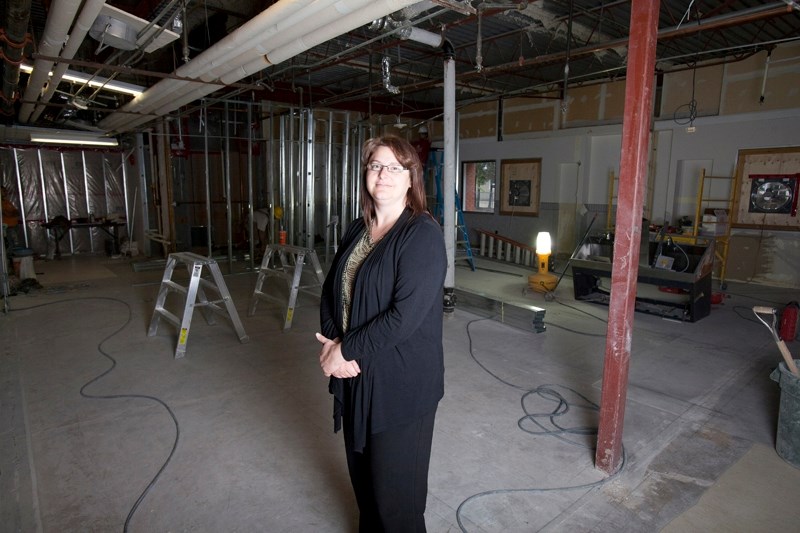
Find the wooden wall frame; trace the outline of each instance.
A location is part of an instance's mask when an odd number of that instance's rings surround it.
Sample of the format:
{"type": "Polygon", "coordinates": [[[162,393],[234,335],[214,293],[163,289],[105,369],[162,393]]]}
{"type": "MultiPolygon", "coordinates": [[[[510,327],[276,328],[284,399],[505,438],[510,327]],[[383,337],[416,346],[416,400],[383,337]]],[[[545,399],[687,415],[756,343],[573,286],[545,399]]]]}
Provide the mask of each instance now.
{"type": "Polygon", "coordinates": [[[500,215],[509,215],[538,216],[539,212],[541,181],[541,158],[531,158],[527,159],[520,159],[502,160],[500,167],[500,215]]]}
{"type": "MultiPolygon", "coordinates": [[[[740,149],[738,153],[733,198],[734,202],[732,210],[732,227],[743,228],[794,231],[800,231],[800,220],[795,209],[788,212],[773,213],[763,212],[754,212],[751,208],[751,193],[753,189],[753,180],[784,176],[790,178],[795,175],[796,185],[794,195],[800,194],[800,146],[794,147],[769,148],[763,149],[740,149]]],[[[796,206],[797,198],[792,198],[796,206]]]]}

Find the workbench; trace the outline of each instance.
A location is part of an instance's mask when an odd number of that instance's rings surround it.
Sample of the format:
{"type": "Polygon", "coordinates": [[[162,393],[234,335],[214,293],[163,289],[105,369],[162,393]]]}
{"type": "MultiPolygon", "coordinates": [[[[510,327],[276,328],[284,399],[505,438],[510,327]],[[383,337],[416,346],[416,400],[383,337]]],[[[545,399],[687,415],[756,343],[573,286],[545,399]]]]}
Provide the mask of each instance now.
{"type": "MultiPolygon", "coordinates": [[[[636,311],[644,312],[678,320],[694,322],[710,315],[712,290],[712,271],[714,254],[713,241],[706,245],[688,245],[673,243],[668,247],[659,248],[657,243],[649,242],[648,254],[641,254],[637,278],[636,311]],[[664,267],[654,267],[656,254],[662,257],[672,258],[674,266],[680,270],[664,267]]],[[[610,303],[613,243],[589,243],[581,246],[571,261],[575,299],[604,304],[610,303]]]]}

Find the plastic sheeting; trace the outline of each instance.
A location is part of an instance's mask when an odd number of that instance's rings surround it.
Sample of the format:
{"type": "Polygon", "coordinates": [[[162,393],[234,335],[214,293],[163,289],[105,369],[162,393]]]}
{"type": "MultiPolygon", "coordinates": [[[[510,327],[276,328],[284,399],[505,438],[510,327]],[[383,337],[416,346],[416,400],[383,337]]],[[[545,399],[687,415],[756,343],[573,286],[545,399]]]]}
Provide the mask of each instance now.
{"type": "MultiPolygon", "coordinates": [[[[92,150],[51,150],[33,147],[1,147],[0,152],[0,179],[9,192],[13,203],[19,206],[22,216],[20,240],[37,254],[42,255],[47,253],[49,241],[55,238],[54,232],[43,225],[60,215],[73,222],[81,222],[111,220],[122,222],[127,220],[123,166],[124,161],[121,153],[92,150]]],[[[59,243],[60,253],[81,253],[104,252],[109,248],[106,242],[112,238],[101,228],[72,228],[59,243]]],[[[125,230],[120,228],[120,237],[125,237],[125,230]]]]}

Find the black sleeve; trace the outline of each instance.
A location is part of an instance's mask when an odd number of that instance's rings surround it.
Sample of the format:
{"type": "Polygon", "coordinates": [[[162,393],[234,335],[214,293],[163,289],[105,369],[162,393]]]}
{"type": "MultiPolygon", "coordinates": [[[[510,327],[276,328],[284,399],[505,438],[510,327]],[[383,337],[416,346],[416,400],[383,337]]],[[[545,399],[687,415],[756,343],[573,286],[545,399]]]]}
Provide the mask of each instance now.
{"type": "Polygon", "coordinates": [[[407,339],[417,331],[433,306],[442,304],[442,291],[446,270],[446,256],[442,231],[433,220],[419,222],[411,226],[399,245],[396,254],[397,265],[394,286],[389,307],[363,326],[348,331],[343,340],[342,349],[343,356],[348,360],[365,358],[397,345],[407,339]]]}

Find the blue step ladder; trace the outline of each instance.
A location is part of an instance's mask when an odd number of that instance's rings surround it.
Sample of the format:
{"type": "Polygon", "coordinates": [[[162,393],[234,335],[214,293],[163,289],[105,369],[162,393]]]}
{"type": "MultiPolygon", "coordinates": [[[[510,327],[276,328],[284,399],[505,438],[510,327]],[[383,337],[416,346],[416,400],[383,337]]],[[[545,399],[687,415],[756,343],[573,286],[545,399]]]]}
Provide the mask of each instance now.
{"type": "MultiPolygon", "coordinates": [[[[456,189],[455,194],[456,219],[456,237],[455,260],[466,260],[472,271],[476,271],[474,259],[471,245],[461,206],[461,201],[456,189]]],[[[432,150],[429,155],[428,162],[428,169],[432,170],[434,175],[436,190],[436,205],[434,215],[441,225],[443,225],[444,212],[444,205],[442,180],[443,164],[443,151],[439,150],[432,150]]]]}

